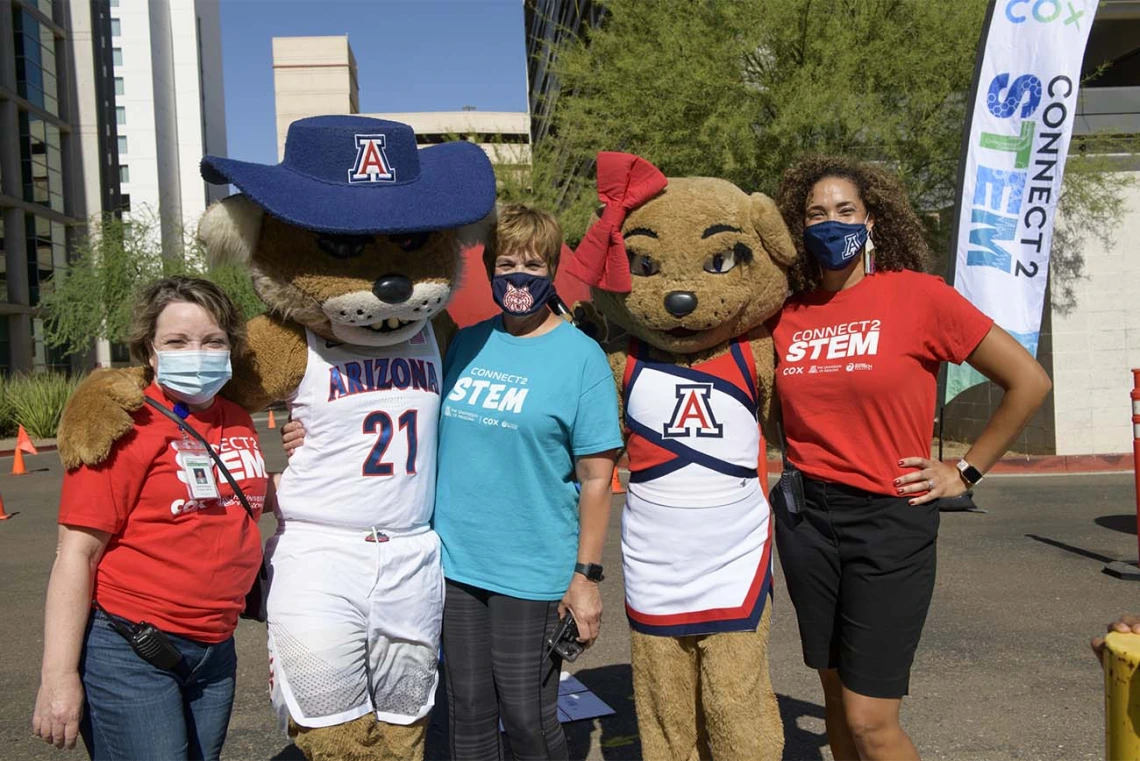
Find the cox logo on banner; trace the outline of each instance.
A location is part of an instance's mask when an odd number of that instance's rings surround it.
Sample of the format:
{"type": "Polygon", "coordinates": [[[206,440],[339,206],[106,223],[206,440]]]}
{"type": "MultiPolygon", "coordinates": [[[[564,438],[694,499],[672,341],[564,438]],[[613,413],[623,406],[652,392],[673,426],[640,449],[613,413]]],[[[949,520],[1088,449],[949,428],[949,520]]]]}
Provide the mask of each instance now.
{"type": "Polygon", "coordinates": [[[1066,25],[1076,25],[1079,29],[1081,17],[1085,16],[1085,11],[1076,9],[1072,2],[1062,2],[1058,0],[1008,0],[1005,7],[1006,18],[1012,23],[1016,24],[1025,23],[1030,20],[1046,24],[1061,20],[1066,25]]]}
{"type": "MultiPolygon", "coordinates": [[[[1019,277],[1033,278],[1040,272],[1037,262],[1022,258],[1020,254],[1047,256],[1046,244],[1051,234],[1070,116],[1065,100],[1075,94],[1075,85],[1068,75],[1055,75],[1046,82],[1034,72],[1014,76],[1004,71],[992,79],[986,92],[986,107],[993,119],[975,116],[985,126],[1009,126],[1003,131],[980,131],[972,198],[964,199],[970,207],[967,266],[991,267],[1019,277]]],[[[1016,3],[1030,0],[1013,0],[1007,9],[1016,3]]]]}

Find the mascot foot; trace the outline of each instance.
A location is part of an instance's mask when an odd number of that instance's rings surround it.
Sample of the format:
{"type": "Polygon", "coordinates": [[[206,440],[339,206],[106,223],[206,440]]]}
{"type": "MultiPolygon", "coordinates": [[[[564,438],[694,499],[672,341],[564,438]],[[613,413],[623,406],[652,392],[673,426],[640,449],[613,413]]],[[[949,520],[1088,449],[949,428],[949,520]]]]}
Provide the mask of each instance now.
{"type": "Polygon", "coordinates": [[[380,722],[370,713],[352,721],[329,727],[314,728],[302,727],[289,719],[289,735],[309,761],[423,761],[427,722],[426,718],[406,726],[380,722]]]}

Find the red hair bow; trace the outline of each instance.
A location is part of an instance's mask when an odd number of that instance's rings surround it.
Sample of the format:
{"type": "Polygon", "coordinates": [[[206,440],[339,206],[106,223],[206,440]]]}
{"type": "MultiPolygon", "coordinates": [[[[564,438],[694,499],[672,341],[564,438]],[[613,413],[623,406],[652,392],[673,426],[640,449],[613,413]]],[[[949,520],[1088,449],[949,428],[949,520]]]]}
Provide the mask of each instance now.
{"type": "Polygon", "coordinates": [[[621,232],[621,227],[628,213],[651,199],[666,187],[667,179],[657,168],[643,158],[631,154],[616,152],[599,152],[597,160],[597,184],[599,200],[605,204],[605,209],[599,221],[592,226],[580,243],[567,267],[568,272],[585,283],[610,292],[629,293],[632,285],[627,254],[621,232]]]}

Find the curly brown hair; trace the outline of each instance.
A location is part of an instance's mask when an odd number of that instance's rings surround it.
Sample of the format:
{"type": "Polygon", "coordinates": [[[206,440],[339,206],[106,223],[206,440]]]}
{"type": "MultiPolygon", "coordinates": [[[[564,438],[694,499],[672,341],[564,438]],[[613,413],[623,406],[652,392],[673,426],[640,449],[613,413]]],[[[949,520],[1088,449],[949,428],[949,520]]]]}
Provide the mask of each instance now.
{"type": "Polygon", "coordinates": [[[810,156],[802,159],[785,171],[777,196],[777,203],[797,249],[798,258],[789,270],[789,284],[793,294],[812,291],[820,286],[821,272],[819,265],[804,249],[803,241],[805,206],[810,193],[817,182],[826,177],[835,177],[849,180],[857,187],[861,200],[874,218],[873,240],[875,265],[879,270],[910,270],[924,272],[929,269],[932,256],[924,236],[923,226],[911,206],[899,180],[889,172],[877,166],[840,157],[810,156]]]}

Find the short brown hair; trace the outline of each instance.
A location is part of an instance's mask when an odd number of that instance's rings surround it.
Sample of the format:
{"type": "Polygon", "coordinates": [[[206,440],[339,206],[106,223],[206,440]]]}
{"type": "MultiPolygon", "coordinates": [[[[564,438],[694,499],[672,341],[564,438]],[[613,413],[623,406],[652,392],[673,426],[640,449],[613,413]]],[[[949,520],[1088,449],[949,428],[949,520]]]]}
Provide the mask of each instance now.
{"type": "Polygon", "coordinates": [[[489,276],[493,276],[495,260],[500,253],[513,253],[523,250],[534,250],[546,263],[552,276],[556,273],[563,241],[563,231],[556,218],[548,212],[522,204],[509,204],[499,209],[493,245],[484,246],[484,262],[489,276]]]}
{"type": "Polygon", "coordinates": [[[137,301],[128,338],[129,353],[137,361],[145,364],[149,359],[159,316],[167,306],[173,303],[189,303],[201,306],[227,335],[232,355],[240,354],[245,348],[246,331],[243,317],[228,295],[217,285],[205,279],[185,276],[174,276],[153,282],[142,291],[137,301]]]}
{"type": "Polygon", "coordinates": [[[907,270],[927,272],[932,258],[919,217],[913,211],[901,182],[890,172],[873,164],[857,162],[843,157],[810,156],[801,159],[785,172],[777,197],[777,203],[797,249],[798,258],[789,271],[789,283],[793,293],[809,292],[819,287],[821,280],[820,267],[804,249],[803,239],[805,204],[816,183],[827,177],[846,179],[854,184],[865,207],[874,219],[872,237],[876,268],[890,271],[907,270]]]}

